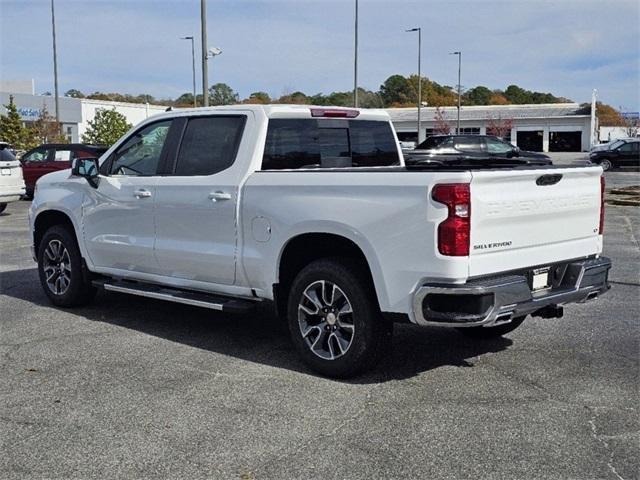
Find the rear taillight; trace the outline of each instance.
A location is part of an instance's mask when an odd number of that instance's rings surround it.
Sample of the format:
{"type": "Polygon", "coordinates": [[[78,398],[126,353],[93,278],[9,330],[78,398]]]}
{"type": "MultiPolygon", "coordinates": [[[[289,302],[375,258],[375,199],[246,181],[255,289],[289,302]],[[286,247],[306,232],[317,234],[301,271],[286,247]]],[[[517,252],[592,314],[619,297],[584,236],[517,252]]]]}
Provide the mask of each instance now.
{"type": "Polygon", "coordinates": [[[600,210],[599,229],[599,234],[602,235],[604,231],[604,223],[605,201],[605,179],[603,174],[600,178],[601,202],[600,210]]]}
{"type": "Polygon", "coordinates": [[[438,227],[438,250],[442,255],[453,256],[469,256],[471,207],[470,198],[470,185],[465,183],[457,183],[455,184],[439,184],[434,187],[432,191],[432,198],[439,203],[445,204],[448,208],[448,216],[438,227]]]}
{"type": "Polygon", "coordinates": [[[359,110],[351,109],[325,108],[310,108],[311,116],[314,117],[346,118],[355,118],[360,114],[359,110]]]}

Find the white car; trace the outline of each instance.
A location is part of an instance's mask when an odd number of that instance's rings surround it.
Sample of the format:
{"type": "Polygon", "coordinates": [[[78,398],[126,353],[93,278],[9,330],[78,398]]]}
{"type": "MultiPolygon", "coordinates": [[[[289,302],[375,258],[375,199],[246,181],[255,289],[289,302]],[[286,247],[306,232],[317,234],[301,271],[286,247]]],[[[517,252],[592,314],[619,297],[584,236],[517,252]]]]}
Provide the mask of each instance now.
{"type": "Polygon", "coordinates": [[[20,163],[10,151],[8,143],[0,142],[0,214],[6,209],[8,203],[19,200],[26,192],[22,169],[20,163]]]}
{"type": "Polygon", "coordinates": [[[98,159],[77,159],[72,170],[51,173],[39,179],[29,215],[34,254],[44,292],[54,304],[67,307],[89,302],[97,288],[230,312],[249,312],[258,304],[268,303],[288,322],[292,340],[304,361],[320,373],[343,378],[365,370],[389,350],[393,321],[405,321],[424,326],[455,327],[476,338],[503,335],[518,327],[528,315],[560,318],[565,304],[593,299],[607,291],[610,261],[602,256],[603,190],[601,167],[535,167],[486,159],[405,167],[395,132],[386,112],[332,107],[239,105],[174,111],[153,117],[134,128],[98,159]]]}

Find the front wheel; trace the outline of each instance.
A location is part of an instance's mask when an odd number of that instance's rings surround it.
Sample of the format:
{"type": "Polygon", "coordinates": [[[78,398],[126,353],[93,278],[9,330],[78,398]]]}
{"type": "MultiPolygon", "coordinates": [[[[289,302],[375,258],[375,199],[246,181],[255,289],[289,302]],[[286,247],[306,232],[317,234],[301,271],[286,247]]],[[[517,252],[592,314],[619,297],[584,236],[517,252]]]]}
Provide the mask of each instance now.
{"type": "Polygon", "coordinates": [[[365,270],[358,264],[347,259],[322,259],[311,263],[301,270],[294,280],[290,290],[288,305],[288,322],[293,343],[304,361],[310,368],[324,375],[339,378],[351,377],[373,366],[391,346],[392,324],[384,319],[378,308],[373,287],[365,270]]]}
{"type": "Polygon", "coordinates": [[[526,316],[515,318],[508,323],[491,327],[474,327],[458,328],[458,331],[467,336],[472,338],[489,339],[499,337],[511,332],[520,326],[525,320],[526,316]]]}
{"type": "Polygon", "coordinates": [[[89,279],[84,275],[81,255],[74,235],[68,229],[61,225],[55,225],[47,230],[40,243],[38,251],[38,271],[42,287],[52,303],[58,306],[67,307],[82,305],[87,303],[93,299],[96,290],[92,286],[89,279]]]}
{"type": "Polygon", "coordinates": [[[605,171],[611,170],[613,167],[613,165],[609,159],[603,159],[600,163],[600,165],[603,169],[605,171]]]}

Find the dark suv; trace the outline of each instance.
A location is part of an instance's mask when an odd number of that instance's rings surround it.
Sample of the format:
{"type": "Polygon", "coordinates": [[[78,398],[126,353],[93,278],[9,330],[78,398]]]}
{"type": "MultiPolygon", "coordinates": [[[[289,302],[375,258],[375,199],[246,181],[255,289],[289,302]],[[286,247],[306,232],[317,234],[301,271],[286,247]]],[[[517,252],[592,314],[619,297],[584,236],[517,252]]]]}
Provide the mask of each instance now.
{"type": "Polygon", "coordinates": [[[427,162],[433,159],[445,159],[450,158],[470,160],[474,158],[493,159],[517,159],[527,164],[542,165],[552,165],[550,158],[545,154],[534,152],[523,151],[510,143],[495,136],[483,135],[435,135],[429,137],[413,150],[404,152],[406,163],[419,163],[423,161],[427,162]]]}
{"type": "Polygon", "coordinates": [[[22,165],[24,178],[26,186],[26,193],[29,197],[33,196],[35,185],[37,180],[44,175],[52,172],[71,168],[71,162],[76,158],[86,158],[99,157],[109,148],[105,146],[81,144],[45,144],[28,151],[20,159],[22,165]]]}
{"type": "Polygon", "coordinates": [[[620,166],[640,166],[640,139],[621,139],[611,143],[606,149],[591,151],[590,156],[591,162],[602,166],[605,171],[620,166]]]}

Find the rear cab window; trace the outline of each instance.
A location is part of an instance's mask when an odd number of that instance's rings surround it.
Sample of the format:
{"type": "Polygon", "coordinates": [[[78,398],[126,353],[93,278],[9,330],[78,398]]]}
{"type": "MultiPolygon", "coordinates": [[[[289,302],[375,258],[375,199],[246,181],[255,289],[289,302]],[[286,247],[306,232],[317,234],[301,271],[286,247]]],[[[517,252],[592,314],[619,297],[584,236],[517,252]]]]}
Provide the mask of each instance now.
{"type": "Polygon", "coordinates": [[[341,119],[270,119],[269,122],[261,170],[368,167],[379,167],[399,165],[400,161],[395,137],[388,121],[341,119]]]}

